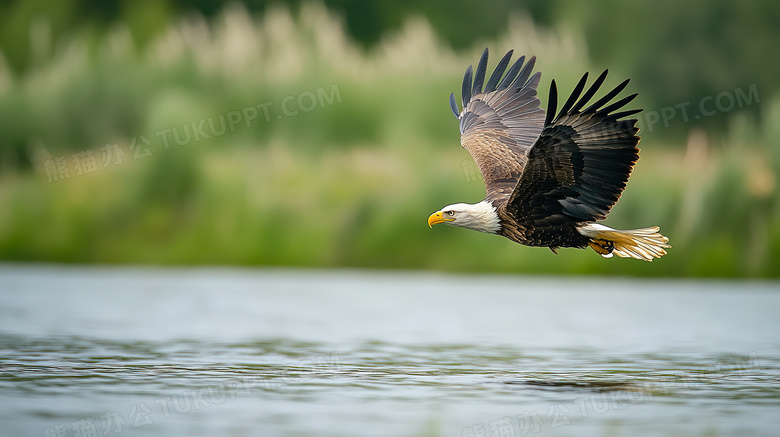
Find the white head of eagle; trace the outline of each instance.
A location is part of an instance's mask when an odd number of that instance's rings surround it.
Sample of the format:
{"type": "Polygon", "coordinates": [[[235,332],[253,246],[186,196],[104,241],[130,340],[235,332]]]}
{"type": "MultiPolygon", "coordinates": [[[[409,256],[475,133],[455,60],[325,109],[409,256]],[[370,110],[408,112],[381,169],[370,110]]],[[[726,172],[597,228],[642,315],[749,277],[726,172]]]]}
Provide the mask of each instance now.
{"type": "Polygon", "coordinates": [[[499,218],[495,208],[489,201],[482,201],[476,204],[459,203],[446,206],[440,210],[430,215],[428,219],[429,226],[442,223],[466,228],[482,232],[491,233],[496,234],[500,229],[499,218]]]}

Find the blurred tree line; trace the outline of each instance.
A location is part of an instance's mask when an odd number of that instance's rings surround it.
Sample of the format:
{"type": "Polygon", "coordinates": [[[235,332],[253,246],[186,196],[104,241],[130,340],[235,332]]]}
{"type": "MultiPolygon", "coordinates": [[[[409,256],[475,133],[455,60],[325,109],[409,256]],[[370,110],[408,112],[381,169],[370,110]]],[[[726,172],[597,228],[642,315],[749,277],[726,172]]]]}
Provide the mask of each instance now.
{"type": "MultiPolygon", "coordinates": [[[[587,2],[564,0],[492,0],[484,2],[469,0],[324,0],[325,6],[341,15],[348,33],[368,51],[387,32],[399,29],[410,16],[423,15],[442,39],[454,48],[471,47],[506,30],[508,15],[527,14],[539,26],[551,29],[572,28],[585,36],[590,58],[597,68],[618,67],[629,74],[639,86],[648,109],[660,109],[689,101],[696,102],[724,91],[755,85],[759,96],[772,97],[779,85],[780,51],[780,1],[705,0],[637,2],[595,0],[587,2]]],[[[212,17],[224,8],[225,3],[217,0],[126,0],[111,2],[100,0],[0,0],[0,49],[13,74],[20,75],[55,49],[56,42],[63,36],[84,33],[96,40],[113,25],[121,21],[128,26],[137,45],[141,49],[176,18],[191,13],[212,17]]],[[[243,4],[250,12],[261,13],[273,5],[285,5],[295,12],[304,0],[244,0],[243,4]]],[[[693,122],[710,130],[723,126],[726,114],[719,113],[693,122]]],[[[692,125],[663,130],[666,135],[684,135],[692,125]]],[[[747,108],[757,114],[759,107],[747,108]]]]}

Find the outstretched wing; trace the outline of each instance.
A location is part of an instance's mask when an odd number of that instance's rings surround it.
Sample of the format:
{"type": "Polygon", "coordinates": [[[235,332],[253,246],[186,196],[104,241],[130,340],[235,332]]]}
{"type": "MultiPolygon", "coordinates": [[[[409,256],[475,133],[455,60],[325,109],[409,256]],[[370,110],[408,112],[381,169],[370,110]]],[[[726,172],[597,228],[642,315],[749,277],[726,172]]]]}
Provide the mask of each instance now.
{"type": "Polygon", "coordinates": [[[604,219],[618,200],[625,187],[638,156],[636,119],[619,120],[624,117],[639,113],[641,109],[612,113],[622,108],[634,99],[636,93],[605,106],[626,87],[628,79],[587,108],[582,109],[596,93],[606,77],[608,71],[604,71],[581,97],[588,75],[584,75],[555,118],[557,102],[557,85],[552,81],[544,130],[529,152],[528,163],[506,207],[518,221],[534,227],[541,232],[542,228],[557,226],[565,222],[587,222],[604,219]]]}
{"type": "Polygon", "coordinates": [[[450,96],[451,109],[460,122],[461,144],[473,157],[484,179],[488,201],[506,201],[516,185],[526,163],[528,150],[542,131],[545,112],[541,109],[536,90],[541,76],[539,72],[531,75],[536,58],[532,56],[524,66],[525,56],[520,57],[509,69],[506,75],[502,78],[514,51],[509,51],[501,60],[483,88],[489,51],[485,48],[472,81],[472,66],[468,67],[463,80],[462,93],[463,111],[458,112],[454,94],[450,96]]]}

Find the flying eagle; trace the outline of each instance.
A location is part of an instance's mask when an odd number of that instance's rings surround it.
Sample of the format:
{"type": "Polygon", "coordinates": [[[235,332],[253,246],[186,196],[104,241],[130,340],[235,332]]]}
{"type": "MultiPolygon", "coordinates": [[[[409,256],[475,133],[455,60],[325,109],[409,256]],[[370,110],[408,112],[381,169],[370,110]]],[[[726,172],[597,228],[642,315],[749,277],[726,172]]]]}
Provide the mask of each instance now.
{"type": "Polygon", "coordinates": [[[500,235],[523,245],[549,247],[555,254],[560,247],[591,248],[606,259],[615,255],[650,261],[666,254],[668,238],[659,233],[658,227],[629,230],[616,230],[594,222],[604,220],[621,195],[639,155],[636,120],[623,118],[639,113],[641,109],[621,110],[638,95],[633,94],[609,104],[629,84],[627,79],[593,103],[589,104],[607,77],[607,69],[584,91],[588,76],[586,72],[556,115],[557,89],[554,79],[551,84],[547,113],[541,107],[536,91],[542,73],[532,73],[536,58],[532,57],[524,64],[525,56],[521,57],[507,70],[513,51],[509,51],[501,60],[485,85],[488,52],[485,48],[475,73],[470,65],[466,71],[462,86],[462,110],[458,111],[454,93],[450,97],[450,107],[459,121],[461,145],[472,155],[483,177],[487,194],[485,200],[475,204],[458,203],[444,207],[427,218],[429,226],[442,223],[500,235]]]}

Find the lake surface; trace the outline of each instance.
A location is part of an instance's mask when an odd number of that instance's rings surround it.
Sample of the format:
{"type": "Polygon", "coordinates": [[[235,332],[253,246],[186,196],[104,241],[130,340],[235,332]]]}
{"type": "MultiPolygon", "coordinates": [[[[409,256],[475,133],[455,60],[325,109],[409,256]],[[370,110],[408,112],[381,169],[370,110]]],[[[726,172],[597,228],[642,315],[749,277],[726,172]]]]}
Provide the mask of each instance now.
{"type": "Polygon", "coordinates": [[[105,268],[0,265],[0,435],[7,436],[455,436],[715,436],[778,435],[780,431],[780,283],[643,280],[602,278],[553,278],[341,271],[105,268]]]}

